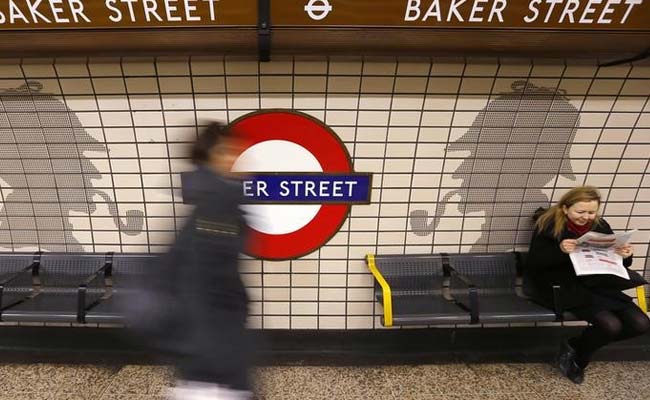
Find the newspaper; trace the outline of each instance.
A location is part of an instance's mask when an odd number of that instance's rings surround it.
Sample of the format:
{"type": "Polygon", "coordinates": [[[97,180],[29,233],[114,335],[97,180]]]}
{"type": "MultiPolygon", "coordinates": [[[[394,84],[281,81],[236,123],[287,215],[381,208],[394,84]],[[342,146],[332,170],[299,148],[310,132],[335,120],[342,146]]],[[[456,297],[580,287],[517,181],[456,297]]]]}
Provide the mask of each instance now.
{"type": "Polygon", "coordinates": [[[627,269],[623,266],[622,257],[615,253],[615,247],[624,245],[630,241],[632,235],[636,230],[612,234],[604,234],[596,232],[588,232],[577,239],[578,245],[574,251],[570,253],[570,258],[577,276],[599,274],[611,274],[619,276],[625,279],[630,279],[627,269]]]}

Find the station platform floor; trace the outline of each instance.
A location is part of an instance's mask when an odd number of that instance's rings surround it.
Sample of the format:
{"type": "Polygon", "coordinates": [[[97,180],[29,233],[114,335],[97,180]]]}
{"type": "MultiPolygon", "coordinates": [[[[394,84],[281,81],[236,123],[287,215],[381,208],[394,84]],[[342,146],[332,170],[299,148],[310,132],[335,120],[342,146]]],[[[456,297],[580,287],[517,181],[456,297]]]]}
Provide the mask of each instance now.
{"type": "MultiPolygon", "coordinates": [[[[253,372],[256,388],[256,398],[260,400],[321,399],[380,399],[485,400],[540,400],[544,399],[565,400],[638,400],[650,398],[650,361],[634,362],[594,362],[589,367],[584,384],[577,386],[562,377],[551,365],[542,363],[474,364],[457,363],[451,364],[373,366],[356,367],[287,366],[258,367],[253,372]]],[[[12,364],[0,364],[0,399],[37,400],[79,400],[83,399],[104,400],[162,400],[166,398],[165,391],[174,381],[172,367],[156,365],[115,365],[109,366],[74,364],[12,364]]]]}

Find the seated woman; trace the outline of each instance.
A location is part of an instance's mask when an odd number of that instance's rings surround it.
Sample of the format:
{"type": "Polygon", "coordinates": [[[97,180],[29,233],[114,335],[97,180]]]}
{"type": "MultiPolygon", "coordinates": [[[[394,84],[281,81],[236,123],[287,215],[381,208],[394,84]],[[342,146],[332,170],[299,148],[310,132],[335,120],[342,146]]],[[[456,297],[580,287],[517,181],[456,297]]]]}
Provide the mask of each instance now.
{"type": "MultiPolygon", "coordinates": [[[[565,309],[591,324],[580,335],[570,339],[561,345],[558,361],[561,373],[575,383],[580,384],[584,379],[584,371],[595,351],[611,342],[638,336],[650,329],[650,321],[644,312],[635,305],[630,297],[618,290],[610,288],[596,288],[585,286],[580,278],[576,276],[569,255],[577,246],[577,238],[590,231],[611,234],[612,230],[606,221],[598,216],[598,212],[601,201],[600,192],[594,187],[585,186],[572,189],[563,196],[557,204],[542,213],[536,214],[535,230],[531,241],[526,272],[536,300],[553,309],[553,285],[560,285],[560,299],[565,309]]],[[[633,247],[628,244],[616,248],[616,253],[622,257],[624,266],[629,267],[632,263],[633,247]]]]}

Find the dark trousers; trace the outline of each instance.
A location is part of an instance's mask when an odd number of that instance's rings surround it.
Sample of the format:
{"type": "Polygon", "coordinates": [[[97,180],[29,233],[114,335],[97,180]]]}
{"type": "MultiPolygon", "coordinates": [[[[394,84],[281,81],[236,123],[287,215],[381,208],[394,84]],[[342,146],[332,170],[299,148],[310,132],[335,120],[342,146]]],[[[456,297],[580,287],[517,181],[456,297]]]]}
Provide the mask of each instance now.
{"type": "Polygon", "coordinates": [[[597,350],[612,342],[623,340],[638,336],[647,332],[650,328],[650,321],[644,312],[632,304],[628,307],[620,310],[606,311],[600,311],[587,320],[592,324],[584,330],[580,336],[570,339],[570,343],[577,353],[576,362],[582,368],[586,367],[597,350]]]}
{"type": "Polygon", "coordinates": [[[176,361],[176,367],[181,379],[222,385],[237,390],[251,390],[248,373],[251,366],[255,348],[252,333],[245,328],[246,314],[243,310],[235,311],[206,306],[202,313],[194,313],[190,310],[186,324],[182,327],[184,331],[176,347],[179,351],[176,361]]]}

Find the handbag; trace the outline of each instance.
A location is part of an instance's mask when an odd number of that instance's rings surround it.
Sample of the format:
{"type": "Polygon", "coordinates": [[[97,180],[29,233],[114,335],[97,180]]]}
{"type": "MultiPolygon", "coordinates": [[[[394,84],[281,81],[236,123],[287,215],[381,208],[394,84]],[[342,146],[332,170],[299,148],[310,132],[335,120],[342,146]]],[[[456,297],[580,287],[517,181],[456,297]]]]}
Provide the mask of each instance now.
{"type": "Polygon", "coordinates": [[[625,290],[648,284],[644,277],[634,270],[627,270],[630,278],[629,280],[618,276],[609,274],[580,276],[580,279],[583,285],[592,288],[599,288],[615,290],[625,290]]]}

